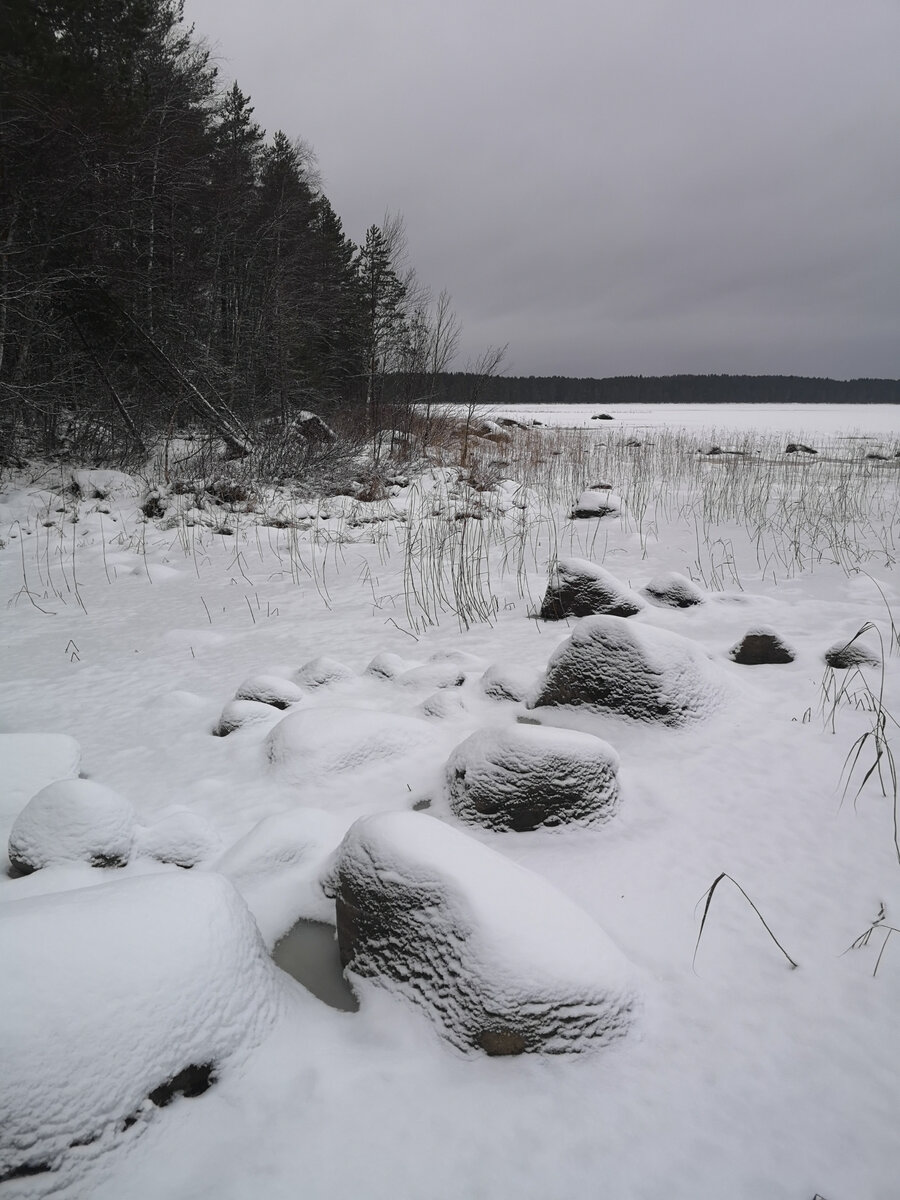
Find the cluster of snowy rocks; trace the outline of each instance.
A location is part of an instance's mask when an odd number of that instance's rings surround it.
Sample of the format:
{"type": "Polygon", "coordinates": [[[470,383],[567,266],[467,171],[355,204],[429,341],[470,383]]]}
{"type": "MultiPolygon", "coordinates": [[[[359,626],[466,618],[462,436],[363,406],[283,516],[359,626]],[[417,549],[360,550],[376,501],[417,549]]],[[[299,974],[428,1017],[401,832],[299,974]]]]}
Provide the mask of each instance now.
{"type": "MultiPolygon", "coordinates": [[[[225,706],[212,732],[250,738],[260,766],[298,794],[297,809],[266,818],[225,852],[211,826],[189,809],[172,808],[145,826],[128,800],[96,780],[81,778],[79,745],[65,735],[1,734],[0,752],[7,769],[1,811],[22,803],[8,836],[10,871],[21,876],[77,863],[106,873],[104,883],[15,900],[0,913],[0,1002],[5,1070],[0,1082],[0,1181],[58,1170],[67,1161],[94,1157],[177,1098],[197,1096],[245,1059],[290,1008],[292,984],[268,954],[285,927],[251,899],[254,878],[296,870],[337,932],[341,963],[361,1005],[373,987],[418,1007],[448,1043],[461,1052],[572,1054],[599,1047],[625,1034],[639,1006],[638,975],[598,924],[541,877],[510,861],[503,839],[606,825],[620,803],[619,755],[596,733],[539,724],[541,709],[572,710],[676,727],[713,715],[728,695],[730,664],[789,664],[796,655],[772,629],[753,628],[718,661],[692,639],[647,622],[648,605],[691,610],[712,601],[687,578],[668,573],[633,591],[596,563],[570,558],[555,563],[539,614],[545,621],[576,620],[540,676],[457,653],[414,664],[390,653],[377,654],[361,675],[371,686],[395,688],[394,697],[428,693],[415,714],[341,704],[341,687],[351,696],[361,676],[336,659],[320,655],[289,676],[264,672],[245,679],[225,706]],[[473,682],[483,700],[514,706],[443,751],[441,770],[434,772],[436,723],[459,710],[473,682]],[[394,799],[387,810],[349,820],[304,803],[306,793],[334,781],[348,790],[379,786],[394,799]],[[397,764],[425,763],[423,793],[396,796],[397,764]],[[115,870],[142,860],[157,864],[148,875],[115,870]],[[127,1012],[127,1020],[106,1021],[110,1002],[127,1012]]],[[[824,660],[835,669],[879,664],[879,655],[853,637],[828,649],[824,660]]]]}

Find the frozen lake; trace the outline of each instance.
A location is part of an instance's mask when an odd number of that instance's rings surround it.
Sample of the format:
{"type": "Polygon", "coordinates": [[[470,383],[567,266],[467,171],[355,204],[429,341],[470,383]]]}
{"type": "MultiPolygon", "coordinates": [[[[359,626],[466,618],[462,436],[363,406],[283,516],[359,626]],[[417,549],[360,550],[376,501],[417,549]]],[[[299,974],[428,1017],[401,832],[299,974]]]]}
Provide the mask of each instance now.
{"type": "Polygon", "coordinates": [[[612,405],[602,408],[592,405],[526,405],[490,408],[490,416],[509,416],[524,420],[538,420],[544,424],[571,427],[625,427],[638,430],[663,428],[693,430],[718,430],[737,433],[758,431],[802,435],[856,434],[878,438],[900,436],[900,407],[893,405],[861,405],[757,404],[699,405],[612,405]],[[592,420],[600,412],[607,412],[614,421],[592,420]]]}

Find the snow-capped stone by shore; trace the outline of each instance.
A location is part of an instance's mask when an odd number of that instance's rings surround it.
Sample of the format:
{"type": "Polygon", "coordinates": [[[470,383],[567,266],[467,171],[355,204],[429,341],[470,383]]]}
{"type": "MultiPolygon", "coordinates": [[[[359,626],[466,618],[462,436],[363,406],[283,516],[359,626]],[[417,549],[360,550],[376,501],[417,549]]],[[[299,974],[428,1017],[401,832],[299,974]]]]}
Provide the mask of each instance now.
{"type": "Polygon", "coordinates": [[[644,602],[634,593],[625,587],[605,568],[588,560],[579,558],[565,558],[557,561],[550,575],[546,592],[540,610],[540,617],[545,620],[559,620],[570,616],[579,617],[601,614],[628,617],[637,614],[644,606],[644,602]]]}
{"type": "Polygon", "coordinates": [[[445,767],[445,788],[452,812],[461,820],[495,830],[522,831],[573,824],[586,824],[610,817],[618,801],[618,756],[609,744],[589,733],[530,725],[517,725],[508,727],[480,729],[454,749],[445,767]]]}
{"type": "Polygon", "coordinates": [[[263,674],[250,677],[241,684],[235,693],[235,700],[255,701],[280,709],[285,709],[303,700],[305,694],[301,688],[287,679],[272,674],[263,674]]]}
{"type": "Polygon", "coordinates": [[[544,680],[532,707],[582,706],[595,711],[613,713],[639,720],[657,720],[668,725],[678,725],[713,713],[723,697],[710,657],[694,642],[675,633],[611,616],[585,617],[550,658],[544,680]]]}
{"type": "Polygon", "coordinates": [[[618,514],[622,509],[622,498],[610,489],[587,489],[581,492],[574,504],[571,514],[572,518],[594,518],[618,514]]]}
{"type": "Polygon", "coordinates": [[[131,803],[112,790],[94,781],[79,778],[58,781],[47,786],[31,799],[15,821],[9,839],[9,856],[12,867],[24,875],[54,863],[81,861],[97,867],[122,867],[130,858],[135,832],[135,814],[131,803]]]}
{"type": "Polygon", "coordinates": [[[363,818],[352,825],[341,845],[332,877],[341,957],[365,1006],[365,986],[372,983],[422,1007],[446,1039],[463,1051],[482,1050],[491,1055],[527,1053],[572,1054],[608,1043],[626,1033],[636,1002],[635,986],[625,958],[590,917],[544,880],[447,825],[424,814],[394,812],[363,818]]]}
{"type": "Polygon", "coordinates": [[[688,608],[704,603],[705,596],[702,590],[691,580],[682,574],[673,571],[656,574],[645,586],[643,591],[653,603],[666,607],[679,608],[688,608]]]}
{"type": "Polygon", "coordinates": [[[0,1059],[0,1177],[59,1171],[70,1176],[125,1137],[134,1137],[162,1104],[182,1093],[195,1094],[238,1063],[259,1042],[278,1014],[284,978],[269,958],[252,917],[234,888],[220,875],[191,872],[132,879],[9,903],[0,908],[0,1059]]]}

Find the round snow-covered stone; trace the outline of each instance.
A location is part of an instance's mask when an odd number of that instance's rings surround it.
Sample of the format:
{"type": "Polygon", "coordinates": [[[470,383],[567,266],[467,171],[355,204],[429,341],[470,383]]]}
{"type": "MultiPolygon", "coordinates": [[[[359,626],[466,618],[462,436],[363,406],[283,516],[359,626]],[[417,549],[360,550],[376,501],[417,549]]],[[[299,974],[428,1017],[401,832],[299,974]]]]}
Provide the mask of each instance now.
{"type": "Polygon", "coordinates": [[[389,652],[381,652],[373,658],[366,668],[364,674],[381,679],[392,679],[411,669],[411,664],[397,655],[389,652]]]}
{"type": "Polygon", "coordinates": [[[653,577],[642,590],[656,604],[667,607],[684,608],[695,606],[703,603],[705,599],[704,593],[687,577],[677,572],[664,572],[653,577]]]}
{"type": "Polygon", "coordinates": [[[711,714],[722,700],[722,690],[712,660],[696,643],[677,634],[610,616],[585,617],[552,656],[533,706],[582,706],[594,711],[614,713],[640,720],[657,720],[669,725],[678,725],[711,714]]]}
{"type": "Polygon", "coordinates": [[[240,1065],[272,1025],[281,1009],[284,977],[272,963],[246,905],[230,883],[218,874],[191,872],[135,878],[12,902],[0,908],[0,1060],[0,1177],[54,1171],[57,1185],[67,1184],[75,1195],[88,1195],[77,1175],[118,1141],[132,1123],[146,1124],[158,1106],[204,1091],[221,1072],[240,1065]]]}
{"type": "Polygon", "coordinates": [[[452,811],[461,820],[497,831],[525,831],[568,824],[586,824],[607,819],[615,810],[618,800],[618,755],[610,745],[594,735],[570,730],[528,725],[517,725],[506,728],[480,729],[453,750],[445,767],[445,787],[452,811]]]}
{"type": "Polygon", "coordinates": [[[236,691],[234,699],[256,701],[282,710],[304,699],[304,692],[295,684],[288,680],[278,676],[269,674],[260,674],[245,680],[236,691]]]}
{"type": "Polygon", "coordinates": [[[355,672],[349,667],[337,660],[328,656],[319,656],[307,662],[297,671],[295,678],[298,684],[307,689],[313,690],[317,688],[334,684],[341,681],[355,677],[355,672]]]}
{"type": "Polygon", "coordinates": [[[622,500],[617,494],[610,490],[597,490],[587,489],[580,494],[573,507],[571,515],[574,518],[592,518],[618,514],[622,508],[622,500]]]}
{"type": "Polygon", "coordinates": [[[433,689],[454,688],[462,685],[465,681],[465,673],[456,663],[448,661],[433,661],[406,671],[397,677],[397,682],[404,686],[433,689]]]}
{"type": "Polygon", "coordinates": [[[448,690],[444,689],[433,693],[422,701],[420,708],[423,714],[429,718],[441,720],[458,716],[466,711],[466,703],[459,691],[455,689],[448,690]]]}
{"type": "Polygon", "coordinates": [[[284,775],[301,783],[315,776],[324,776],[368,768],[424,750],[430,743],[432,734],[428,724],[421,719],[362,709],[323,707],[299,710],[284,717],[270,732],[266,741],[266,751],[269,762],[284,775]]]}
{"type": "Polygon", "coordinates": [[[566,558],[558,561],[551,572],[540,612],[541,619],[556,620],[571,616],[580,617],[603,614],[625,617],[634,615],[644,607],[643,601],[635,594],[625,587],[606,569],[588,560],[577,558],[566,558]]]}
{"type": "Polygon", "coordinates": [[[535,673],[524,668],[502,664],[494,664],[486,670],[480,680],[481,688],[485,695],[494,700],[517,702],[523,702],[530,698],[535,689],[535,673]]]}
{"type": "Polygon", "coordinates": [[[221,840],[218,834],[206,819],[190,809],[172,809],[149,827],[138,827],[135,846],[135,852],[184,868],[190,868],[213,857],[221,848],[221,840]]]}
{"type": "Polygon", "coordinates": [[[272,720],[278,710],[269,704],[256,700],[241,700],[229,701],[224,707],[217,723],[213,731],[214,735],[222,737],[241,727],[272,720]]]}
{"type": "Polygon", "coordinates": [[[824,657],[826,664],[835,669],[847,669],[859,666],[880,667],[882,661],[880,653],[872,646],[863,644],[855,636],[845,641],[837,642],[826,651],[824,657]]]}
{"type": "Polygon", "coordinates": [[[546,881],[442,822],[415,812],[392,812],[357,820],[347,833],[338,852],[330,886],[335,893],[339,947],[354,990],[363,990],[366,980],[422,1007],[444,1036],[462,1050],[482,1050],[489,1054],[574,1053],[608,1042],[626,1032],[636,1002],[629,964],[596,923],[546,881]]]}
{"type": "Polygon", "coordinates": [[[91,779],[60,780],[45,787],[29,801],[14,823],[9,840],[9,859],[15,870],[28,873],[55,863],[81,861],[97,867],[116,867],[125,865],[130,857],[135,832],[135,814],[132,805],[117,793],[91,779]]]}

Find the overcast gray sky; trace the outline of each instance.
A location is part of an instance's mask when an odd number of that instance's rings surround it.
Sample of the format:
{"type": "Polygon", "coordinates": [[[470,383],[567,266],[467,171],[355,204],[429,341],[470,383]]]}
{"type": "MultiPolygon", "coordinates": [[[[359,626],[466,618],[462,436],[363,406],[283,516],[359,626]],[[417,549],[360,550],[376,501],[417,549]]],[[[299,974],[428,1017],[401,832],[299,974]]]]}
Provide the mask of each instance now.
{"type": "Polygon", "coordinates": [[[186,16],[213,47],[224,83],[236,78],[270,136],[278,128],[313,145],[329,199],[355,241],[389,209],[403,214],[416,273],[436,292],[446,286],[465,328],[459,368],[487,344],[509,343],[507,370],[514,374],[608,375],[728,372],[900,377],[900,0],[393,0],[187,0],[186,16]]]}

